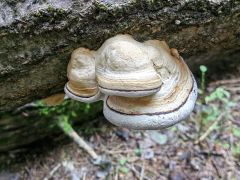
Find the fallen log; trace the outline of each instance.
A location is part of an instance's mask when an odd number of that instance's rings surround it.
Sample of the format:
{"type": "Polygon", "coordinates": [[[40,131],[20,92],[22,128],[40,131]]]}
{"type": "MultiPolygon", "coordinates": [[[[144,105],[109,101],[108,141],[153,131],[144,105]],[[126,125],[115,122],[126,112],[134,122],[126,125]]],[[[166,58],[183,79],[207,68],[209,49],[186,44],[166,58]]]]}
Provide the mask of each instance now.
{"type": "Polygon", "coordinates": [[[149,39],[155,39],[164,40],[172,47],[177,48],[194,72],[200,64],[209,65],[209,68],[216,69],[222,72],[228,66],[235,68],[240,60],[240,15],[240,5],[239,1],[232,0],[228,1],[222,0],[202,0],[198,1],[192,0],[187,1],[183,0],[177,1],[172,0],[166,1],[103,1],[49,0],[44,1],[26,0],[17,1],[3,0],[0,4],[0,85],[1,89],[0,94],[0,111],[7,111],[37,99],[41,99],[57,92],[61,92],[66,81],[66,67],[69,60],[71,52],[78,47],[83,46],[92,49],[97,49],[107,38],[120,33],[127,33],[132,35],[136,40],[143,41],[149,39]]]}

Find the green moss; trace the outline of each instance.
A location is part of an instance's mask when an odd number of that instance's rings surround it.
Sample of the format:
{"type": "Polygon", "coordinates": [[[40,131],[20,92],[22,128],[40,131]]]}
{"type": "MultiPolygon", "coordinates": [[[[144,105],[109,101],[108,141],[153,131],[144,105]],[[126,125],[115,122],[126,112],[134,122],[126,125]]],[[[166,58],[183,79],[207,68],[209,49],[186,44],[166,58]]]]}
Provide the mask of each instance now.
{"type": "Polygon", "coordinates": [[[44,10],[40,10],[32,14],[34,17],[41,18],[36,20],[42,22],[40,21],[44,21],[42,20],[46,21],[50,18],[54,17],[56,20],[56,18],[59,19],[63,17],[65,15],[67,15],[67,12],[63,9],[62,8],[56,9],[50,6],[48,8],[44,10]]]}
{"type": "Polygon", "coordinates": [[[46,106],[42,103],[44,102],[39,101],[38,104],[39,107],[41,107],[39,113],[47,118],[52,117],[60,117],[64,116],[65,119],[76,119],[74,120],[81,119],[90,119],[94,117],[101,112],[102,108],[102,102],[98,102],[90,104],[82,103],[77,101],[69,100],[65,100],[62,104],[55,106],[50,106],[52,107],[46,106]]]}
{"type": "Polygon", "coordinates": [[[100,10],[105,11],[107,11],[109,7],[108,4],[97,1],[95,3],[95,7],[100,10]]]}
{"type": "Polygon", "coordinates": [[[55,9],[52,7],[50,5],[47,9],[48,12],[55,12],[55,9]]]}

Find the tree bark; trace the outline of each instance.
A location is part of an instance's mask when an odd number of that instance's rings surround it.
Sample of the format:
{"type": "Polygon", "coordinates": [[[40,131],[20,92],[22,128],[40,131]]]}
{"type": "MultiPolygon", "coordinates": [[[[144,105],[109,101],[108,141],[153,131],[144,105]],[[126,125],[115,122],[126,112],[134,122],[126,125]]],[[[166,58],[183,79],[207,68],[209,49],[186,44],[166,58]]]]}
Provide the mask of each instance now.
{"type": "Polygon", "coordinates": [[[7,111],[31,101],[48,96],[54,93],[62,91],[63,87],[67,80],[66,75],[66,67],[72,51],[81,46],[93,49],[98,49],[106,39],[120,33],[127,33],[133,35],[136,40],[143,41],[149,39],[155,39],[164,40],[172,47],[177,48],[194,73],[200,64],[208,65],[210,69],[219,68],[218,64],[226,66],[236,66],[240,61],[240,3],[232,0],[181,0],[177,1],[173,0],[124,1],[108,0],[97,1],[77,0],[22,0],[18,1],[10,0],[1,0],[0,6],[0,111],[7,111]]]}

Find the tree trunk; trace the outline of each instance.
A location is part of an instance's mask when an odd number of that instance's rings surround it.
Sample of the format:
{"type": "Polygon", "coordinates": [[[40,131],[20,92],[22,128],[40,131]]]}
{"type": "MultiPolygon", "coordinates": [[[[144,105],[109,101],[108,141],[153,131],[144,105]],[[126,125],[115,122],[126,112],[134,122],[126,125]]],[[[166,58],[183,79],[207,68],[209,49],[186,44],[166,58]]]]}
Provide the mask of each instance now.
{"type": "Polygon", "coordinates": [[[0,111],[7,111],[31,101],[48,96],[54,93],[62,91],[64,85],[66,81],[66,68],[71,52],[75,49],[81,46],[96,49],[108,38],[120,33],[126,33],[131,34],[138,40],[143,41],[149,39],[154,39],[165,40],[170,46],[178,49],[180,53],[185,59],[194,72],[200,64],[205,64],[216,68],[220,67],[215,64],[221,64],[233,66],[240,63],[240,5],[239,1],[215,0],[181,0],[177,1],[173,0],[153,1],[122,1],[104,0],[100,1],[72,0],[22,0],[18,1],[10,0],[1,0],[0,5],[0,84],[1,89],[0,94],[0,111]]]}

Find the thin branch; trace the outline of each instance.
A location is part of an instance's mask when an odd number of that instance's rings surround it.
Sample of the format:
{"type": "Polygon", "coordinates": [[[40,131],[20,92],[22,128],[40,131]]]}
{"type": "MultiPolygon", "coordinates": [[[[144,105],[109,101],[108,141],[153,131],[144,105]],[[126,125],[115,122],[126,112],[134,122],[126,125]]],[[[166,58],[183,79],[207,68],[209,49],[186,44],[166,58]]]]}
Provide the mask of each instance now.
{"type": "Polygon", "coordinates": [[[83,138],[81,138],[68,122],[58,121],[58,123],[57,123],[60,128],[64,131],[64,133],[70,137],[75,142],[79,145],[79,147],[83,149],[95,160],[99,159],[99,157],[95,152],[92,147],[91,147],[85,142],[83,138]],[[66,128],[66,122],[67,124],[67,131],[66,128]]]}
{"type": "Polygon", "coordinates": [[[240,78],[236,78],[238,79],[234,79],[222,80],[216,81],[212,83],[210,83],[210,85],[217,86],[229,84],[236,84],[240,83],[240,78]]]}
{"type": "Polygon", "coordinates": [[[88,145],[76,132],[77,131],[73,131],[69,133],[68,136],[72,138],[78,145],[88,153],[90,154],[93,159],[98,159],[98,156],[93,149],[93,148],[88,145]]]}
{"type": "Polygon", "coordinates": [[[144,178],[145,164],[143,160],[143,164],[141,168],[141,171],[139,180],[143,180],[144,178]]]}
{"type": "Polygon", "coordinates": [[[48,180],[52,178],[52,177],[57,171],[61,166],[61,163],[60,163],[56,165],[49,174],[48,176],[43,179],[44,180],[48,180]]]}
{"type": "Polygon", "coordinates": [[[224,114],[225,113],[221,113],[218,117],[214,122],[207,130],[198,140],[193,143],[196,144],[197,144],[201,142],[214,130],[216,125],[221,121],[224,114]]]}

